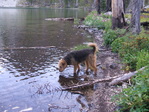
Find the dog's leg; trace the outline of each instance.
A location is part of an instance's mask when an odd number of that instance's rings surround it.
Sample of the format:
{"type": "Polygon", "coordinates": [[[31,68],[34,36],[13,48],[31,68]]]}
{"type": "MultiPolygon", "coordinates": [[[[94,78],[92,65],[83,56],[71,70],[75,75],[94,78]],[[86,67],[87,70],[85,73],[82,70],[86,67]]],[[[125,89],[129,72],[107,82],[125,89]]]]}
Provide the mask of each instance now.
{"type": "Polygon", "coordinates": [[[93,70],[95,75],[97,74],[97,70],[96,66],[93,66],[93,70]]]}
{"type": "Polygon", "coordinates": [[[89,62],[89,64],[91,68],[94,72],[94,74],[98,74],[97,73],[96,60],[96,56],[91,56],[93,57],[88,60],[89,62]]]}
{"type": "Polygon", "coordinates": [[[74,65],[74,74],[76,74],[77,67],[78,66],[74,65]]]}
{"type": "Polygon", "coordinates": [[[97,69],[96,64],[96,60],[95,58],[92,64],[92,67],[95,75],[96,73],[97,75],[97,69]]]}
{"type": "Polygon", "coordinates": [[[80,71],[80,67],[78,63],[77,65],[77,70],[78,68],[77,73],[77,75],[80,71]]]}
{"type": "Polygon", "coordinates": [[[97,74],[97,68],[95,64],[91,63],[90,62],[90,67],[94,72],[94,74],[97,74]]]}
{"type": "Polygon", "coordinates": [[[80,71],[80,67],[79,64],[77,65],[78,71],[80,71]]]}
{"type": "Polygon", "coordinates": [[[88,73],[89,65],[89,64],[88,60],[85,61],[86,71],[85,69],[86,73],[88,73]]]}

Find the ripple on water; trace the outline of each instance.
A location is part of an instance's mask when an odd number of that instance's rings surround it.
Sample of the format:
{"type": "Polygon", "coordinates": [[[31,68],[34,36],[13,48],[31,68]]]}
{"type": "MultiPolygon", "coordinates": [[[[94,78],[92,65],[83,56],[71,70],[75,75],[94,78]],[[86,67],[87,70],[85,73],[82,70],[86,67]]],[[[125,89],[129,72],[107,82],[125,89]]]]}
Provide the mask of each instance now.
{"type": "MultiPolygon", "coordinates": [[[[63,55],[61,50],[57,48],[54,49],[42,50],[28,50],[24,52],[22,51],[17,50],[12,52],[13,51],[4,51],[3,54],[0,59],[1,67],[0,65],[2,71],[0,77],[0,91],[1,89],[0,96],[0,103],[3,107],[2,110],[5,110],[4,106],[5,108],[6,106],[8,111],[15,111],[19,110],[19,111],[24,109],[24,105],[25,104],[27,108],[25,108],[25,109],[32,108],[32,110],[36,111],[37,105],[40,105],[39,109],[43,108],[44,109],[53,108],[48,105],[60,105],[65,108],[66,104],[67,105],[71,107],[70,104],[73,104],[74,101],[75,103],[76,97],[79,95],[74,95],[73,98],[71,93],[63,92],[63,93],[57,90],[62,87],[58,81],[59,79],[59,73],[56,68],[58,63],[59,57],[63,55]],[[65,106],[63,106],[63,105],[65,101],[65,106]],[[40,104],[42,103],[45,105],[40,104]],[[31,107],[28,106],[31,105],[31,107]],[[35,97],[30,97],[33,96],[35,97]]],[[[74,104],[75,106],[71,108],[74,108],[79,105],[78,104],[74,104]]],[[[57,110],[52,110],[55,111],[57,110]]]]}

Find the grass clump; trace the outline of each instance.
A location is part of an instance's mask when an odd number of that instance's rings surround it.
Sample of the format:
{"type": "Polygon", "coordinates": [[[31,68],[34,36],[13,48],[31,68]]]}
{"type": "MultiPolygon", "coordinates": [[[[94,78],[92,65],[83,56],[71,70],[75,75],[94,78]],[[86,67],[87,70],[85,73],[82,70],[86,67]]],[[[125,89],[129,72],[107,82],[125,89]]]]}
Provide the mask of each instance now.
{"type": "Polygon", "coordinates": [[[124,35],[125,31],[125,29],[118,29],[114,30],[110,29],[105,30],[105,33],[103,34],[104,44],[105,45],[110,47],[114,40],[116,40],[119,36],[124,35]]]}
{"type": "Polygon", "coordinates": [[[92,47],[90,47],[86,44],[82,44],[78,45],[71,49],[74,50],[79,50],[91,48],[92,47]]]}

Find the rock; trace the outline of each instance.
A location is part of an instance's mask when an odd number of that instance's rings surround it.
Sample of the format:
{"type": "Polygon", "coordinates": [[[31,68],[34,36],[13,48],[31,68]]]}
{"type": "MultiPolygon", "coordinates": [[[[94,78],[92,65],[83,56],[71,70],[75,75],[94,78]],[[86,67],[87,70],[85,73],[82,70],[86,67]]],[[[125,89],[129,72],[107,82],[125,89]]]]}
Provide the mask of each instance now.
{"type": "Polygon", "coordinates": [[[105,15],[112,15],[112,12],[110,11],[105,13],[103,14],[105,15]]]}
{"type": "Polygon", "coordinates": [[[148,5],[144,7],[145,9],[149,8],[149,5],[148,5]]]}
{"type": "Polygon", "coordinates": [[[117,68],[117,64],[116,63],[112,63],[109,67],[112,69],[116,69],[117,68]]]}

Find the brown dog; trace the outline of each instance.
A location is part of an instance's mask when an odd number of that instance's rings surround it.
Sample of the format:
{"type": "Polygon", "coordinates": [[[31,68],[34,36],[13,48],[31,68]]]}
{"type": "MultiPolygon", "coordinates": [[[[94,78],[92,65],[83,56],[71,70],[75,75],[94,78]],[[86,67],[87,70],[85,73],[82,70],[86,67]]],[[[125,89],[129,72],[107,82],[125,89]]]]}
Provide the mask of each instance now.
{"type": "Polygon", "coordinates": [[[60,72],[64,71],[64,70],[67,66],[68,65],[74,65],[74,72],[76,75],[76,72],[77,68],[79,72],[80,69],[79,64],[85,62],[86,67],[86,71],[87,73],[89,68],[93,70],[95,74],[97,74],[96,61],[96,53],[98,50],[97,45],[94,43],[90,43],[87,45],[93,48],[91,49],[85,49],[77,51],[73,51],[69,53],[63,58],[60,60],[59,61],[59,65],[58,63],[59,69],[60,72]]]}

